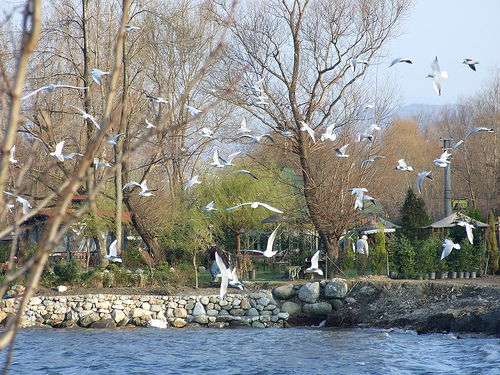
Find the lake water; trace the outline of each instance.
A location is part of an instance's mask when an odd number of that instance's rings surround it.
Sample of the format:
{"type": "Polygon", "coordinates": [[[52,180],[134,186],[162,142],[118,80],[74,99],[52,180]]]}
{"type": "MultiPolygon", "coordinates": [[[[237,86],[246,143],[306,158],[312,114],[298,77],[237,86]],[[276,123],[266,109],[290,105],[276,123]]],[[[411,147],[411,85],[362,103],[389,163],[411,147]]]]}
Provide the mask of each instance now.
{"type": "MultiPolygon", "coordinates": [[[[414,332],[398,330],[348,329],[299,327],[282,329],[269,328],[265,329],[240,328],[236,329],[154,329],[126,328],[107,330],[99,330],[76,328],[65,329],[35,328],[21,330],[17,337],[9,374],[121,374],[341,374],[500,374],[500,342],[498,338],[457,337],[453,335],[418,335],[414,332]]],[[[6,349],[0,355],[0,360],[4,363],[6,355],[6,349]]]]}

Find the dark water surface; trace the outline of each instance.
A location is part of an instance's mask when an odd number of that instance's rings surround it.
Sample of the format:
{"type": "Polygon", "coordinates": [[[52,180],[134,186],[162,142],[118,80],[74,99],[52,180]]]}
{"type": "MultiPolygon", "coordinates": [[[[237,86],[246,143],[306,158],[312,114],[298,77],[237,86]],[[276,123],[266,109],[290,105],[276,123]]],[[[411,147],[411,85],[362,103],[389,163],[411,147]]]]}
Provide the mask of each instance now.
{"type": "MultiPolygon", "coordinates": [[[[8,374],[14,374],[243,374],[449,374],[500,374],[500,342],[498,338],[483,338],[467,337],[458,339],[453,335],[418,335],[414,332],[397,330],[311,328],[302,327],[282,329],[254,329],[250,328],[228,329],[154,329],[126,328],[109,330],[32,328],[20,331],[16,340],[13,359],[8,374]]],[[[6,354],[5,349],[0,355],[0,359],[4,362],[6,354]]]]}

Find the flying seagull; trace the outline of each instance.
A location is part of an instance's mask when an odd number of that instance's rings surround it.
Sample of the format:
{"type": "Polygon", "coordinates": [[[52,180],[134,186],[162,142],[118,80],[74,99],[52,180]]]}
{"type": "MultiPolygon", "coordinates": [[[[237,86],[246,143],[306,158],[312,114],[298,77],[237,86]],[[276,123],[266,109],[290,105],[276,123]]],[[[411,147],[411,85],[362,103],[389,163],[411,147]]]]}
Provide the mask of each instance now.
{"type": "Polygon", "coordinates": [[[62,152],[63,146],[64,148],[65,141],[63,140],[56,145],[55,150],[55,151],[50,153],[49,155],[56,157],[59,160],[63,162],[65,160],[63,155],[62,152]]]}
{"type": "Polygon", "coordinates": [[[392,66],[398,63],[405,63],[412,64],[412,60],[408,58],[396,58],[390,63],[389,67],[393,67],[392,66]]]}
{"type": "Polygon", "coordinates": [[[23,205],[23,215],[27,215],[29,213],[29,209],[32,208],[33,208],[28,201],[20,196],[13,194],[4,190],[3,192],[8,195],[16,197],[16,201],[23,205]]]}
{"type": "Polygon", "coordinates": [[[114,166],[110,163],[104,162],[99,162],[101,161],[97,158],[95,158],[94,161],[95,168],[96,170],[100,167],[112,167],[114,166]]]}
{"type": "Polygon", "coordinates": [[[369,65],[368,61],[364,60],[355,59],[351,59],[350,62],[350,67],[352,71],[353,72],[355,73],[357,65],[358,64],[363,64],[367,66],[369,65]]]}
{"type": "Polygon", "coordinates": [[[220,295],[221,300],[225,300],[224,299],[227,293],[228,281],[229,281],[228,270],[219,254],[216,251],[215,256],[217,265],[219,269],[221,278],[220,295]]]}
{"type": "Polygon", "coordinates": [[[73,152],[73,153],[68,154],[68,155],[63,153],[64,159],[65,160],[73,160],[75,156],[79,156],[83,157],[84,155],[80,153],[73,152]]]}
{"type": "Polygon", "coordinates": [[[354,210],[358,209],[359,207],[359,210],[363,210],[364,206],[364,193],[366,193],[369,191],[365,188],[352,188],[348,190],[349,193],[350,191],[352,195],[356,195],[354,210]]]}
{"type": "Polygon", "coordinates": [[[433,71],[425,78],[433,78],[433,85],[435,89],[435,90],[440,97],[441,94],[441,78],[448,78],[448,75],[446,71],[441,71],[438,63],[438,59],[436,55],[435,59],[431,65],[433,71]]]}
{"type": "Polygon", "coordinates": [[[258,99],[254,101],[253,104],[256,105],[267,105],[270,103],[266,100],[270,99],[265,95],[261,95],[256,98],[258,99]]]}
{"type": "Polygon", "coordinates": [[[336,155],[334,156],[344,158],[350,157],[349,156],[348,154],[345,154],[346,150],[346,149],[349,145],[350,144],[347,144],[340,148],[341,149],[337,148],[335,149],[336,155]]]}
{"type": "Polygon", "coordinates": [[[224,165],[221,164],[219,157],[218,151],[219,150],[215,149],[213,155],[213,162],[212,162],[209,164],[213,167],[220,168],[224,168],[224,165]]]}
{"type": "Polygon", "coordinates": [[[442,260],[451,253],[452,249],[460,249],[460,244],[456,244],[452,241],[446,238],[444,244],[442,244],[443,248],[444,248],[441,255],[441,260],[442,260]]]}
{"type": "Polygon", "coordinates": [[[473,71],[476,71],[476,67],[475,65],[480,63],[477,61],[472,60],[474,59],[470,59],[466,58],[465,60],[464,58],[463,64],[465,64],[469,66],[473,71]]]}
{"type": "Polygon", "coordinates": [[[319,249],[311,258],[311,267],[308,268],[304,271],[314,272],[320,274],[318,275],[323,275],[323,271],[319,268],[319,262],[318,264],[320,251],[319,249]]]}
{"type": "Polygon", "coordinates": [[[237,131],[237,135],[250,132],[252,131],[247,127],[247,121],[245,117],[241,122],[240,127],[237,131]]]}
{"type": "Polygon", "coordinates": [[[21,98],[21,100],[23,100],[36,94],[41,91],[51,93],[55,91],[60,88],[63,89],[73,89],[84,90],[89,88],[87,87],[79,87],[67,85],[59,85],[49,84],[48,86],[44,86],[21,98]]]}
{"type": "Polygon", "coordinates": [[[451,155],[448,151],[449,150],[445,150],[440,157],[441,158],[435,158],[434,163],[435,165],[443,168],[447,167],[450,163],[450,159],[451,155]]]}
{"type": "Polygon", "coordinates": [[[252,177],[257,181],[259,181],[259,179],[249,171],[247,170],[236,170],[238,171],[234,171],[230,174],[239,173],[248,174],[252,177]]]}
{"type": "Polygon", "coordinates": [[[268,258],[272,257],[277,254],[278,251],[273,251],[273,248],[277,232],[281,224],[279,224],[276,228],[271,234],[268,239],[267,244],[265,251],[257,250],[246,250],[248,251],[261,253],[263,256],[268,258]]]}
{"type": "Polygon", "coordinates": [[[200,207],[203,208],[201,209],[207,212],[216,210],[218,209],[214,208],[214,202],[213,200],[205,206],[200,207]]]}
{"type": "Polygon", "coordinates": [[[334,130],[336,126],[335,122],[334,124],[328,126],[325,131],[326,132],[321,135],[321,140],[323,143],[326,139],[327,140],[335,141],[336,137],[337,137],[335,133],[333,133],[333,129],[334,130]]]}
{"type": "Polygon", "coordinates": [[[430,181],[434,181],[433,180],[429,175],[432,171],[423,171],[425,172],[418,173],[417,176],[418,176],[417,185],[419,193],[421,194],[421,189],[424,178],[428,178],[430,181]]]}
{"type": "Polygon", "coordinates": [[[410,166],[408,166],[405,160],[406,159],[399,159],[398,162],[398,166],[394,169],[398,170],[411,172],[414,169],[410,166]]]}
{"type": "Polygon", "coordinates": [[[246,134],[244,134],[239,137],[240,138],[248,138],[254,142],[254,143],[258,143],[259,142],[264,138],[268,138],[274,143],[275,143],[274,139],[268,134],[258,135],[260,136],[253,136],[246,134]]]}
{"type": "Polygon", "coordinates": [[[239,151],[228,155],[229,156],[225,159],[224,159],[219,156],[220,161],[223,166],[233,166],[235,165],[231,163],[233,159],[241,154],[241,151],[239,151]]]}
{"type": "Polygon", "coordinates": [[[160,97],[156,97],[149,95],[146,94],[146,96],[151,102],[155,103],[164,104],[168,104],[168,101],[164,98],[160,97]]]}
{"type": "Polygon", "coordinates": [[[158,190],[156,189],[149,189],[147,186],[147,180],[145,180],[140,183],[140,184],[135,181],[131,181],[124,185],[125,186],[121,189],[124,190],[130,186],[137,186],[141,188],[141,192],[138,194],[141,196],[156,196],[151,192],[158,190]]]}
{"type": "Polygon", "coordinates": [[[201,136],[207,138],[212,138],[213,135],[213,131],[205,127],[204,127],[197,133],[201,136]]]}
{"type": "Polygon", "coordinates": [[[473,234],[472,230],[474,229],[474,226],[471,224],[467,222],[460,220],[456,220],[458,221],[452,222],[454,223],[465,228],[467,237],[471,245],[472,243],[473,245],[473,234]]]}
{"type": "Polygon", "coordinates": [[[149,129],[153,129],[157,127],[151,123],[148,119],[145,119],[145,120],[147,127],[145,128],[149,129]]]}
{"type": "Polygon", "coordinates": [[[83,110],[79,108],[72,105],[69,105],[72,107],[76,109],[80,112],[81,112],[81,115],[85,120],[90,119],[99,130],[101,129],[101,128],[94,117],[83,110]]]}
{"type": "Polygon", "coordinates": [[[101,79],[102,75],[107,75],[111,74],[109,72],[105,72],[99,69],[95,68],[93,69],[92,69],[90,73],[94,81],[99,85],[101,85],[101,79]]]}
{"type": "Polygon", "coordinates": [[[203,111],[196,108],[192,106],[185,103],[185,107],[187,108],[187,112],[193,116],[197,115],[198,114],[203,112],[203,111]]]}
{"type": "Polygon", "coordinates": [[[270,210],[274,212],[281,213],[283,213],[284,212],[280,210],[269,205],[265,203],[257,202],[248,202],[241,204],[225,209],[228,210],[232,210],[238,208],[242,206],[249,205],[252,207],[250,208],[257,208],[260,206],[261,206],[270,210]]]}
{"type": "Polygon", "coordinates": [[[316,142],[315,139],[315,133],[313,129],[305,122],[304,121],[300,121],[300,123],[302,126],[300,129],[301,131],[306,132],[309,134],[314,143],[316,142]]]}
{"type": "Polygon", "coordinates": [[[246,87],[254,94],[260,95],[260,94],[264,92],[263,88],[261,86],[264,81],[264,78],[262,78],[254,83],[252,86],[244,86],[246,87]]]}
{"type": "Polygon", "coordinates": [[[467,137],[477,132],[484,132],[482,131],[490,132],[494,132],[494,129],[485,127],[478,127],[469,132],[466,136],[467,137]]]}
{"type": "Polygon", "coordinates": [[[121,258],[117,256],[117,240],[116,240],[112,242],[109,248],[109,254],[104,256],[107,259],[111,262],[114,263],[122,263],[122,259],[121,258]]]}
{"type": "Polygon", "coordinates": [[[116,143],[119,137],[126,134],[127,133],[120,133],[114,136],[110,139],[109,138],[106,142],[111,145],[116,145],[116,143]]]}
{"type": "Polygon", "coordinates": [[[235,266],[230,273],[230,277],[228,279],[228,286],[242,290],[244,289],[244,284],[240,281],[239,280],[237,274],[237,270],[235,266]]]}
{"type": "Polygon", "coordinates": [[[363,161],[361,165],[361,167],[362,169],[365,164],[365,163],[370,162],[374,162],[376,158],[386,158],[383,156],[376,155],[371,158],[363,161]]]}
{"type": "Polygon", "coordinates": [[[374,108],[374,104],[370,103],[365,103],[361,105],[360,105],[357,110],[355,114],[355,118],[356,117],[363,112],[371,108],[374,108]]]}
{"type": "Polygon", "coordinates": [[[191,178],[191,179],[186,182],[186,185],[184,191],[188,190],[191,187],[196,184],[201,184],[202,182],[198,180],[199,176],[200,175],[196,175],[191,178]]]}
{"type": "Polygon", "coordinates": [[[125,32],[133,31],[136,30],[140,30],[140,28],[135,26],[129,25],[131,24],[126,24],[125,27],[125,32]]]}
{"type": "Polygon", "coordinates": [[[357,134],[357,141],[360,142],[361,142],[362,139],[367,139],[371,142],[373,142],[373,135],[369,133],[365,130],[365,132],[357,134]]]}

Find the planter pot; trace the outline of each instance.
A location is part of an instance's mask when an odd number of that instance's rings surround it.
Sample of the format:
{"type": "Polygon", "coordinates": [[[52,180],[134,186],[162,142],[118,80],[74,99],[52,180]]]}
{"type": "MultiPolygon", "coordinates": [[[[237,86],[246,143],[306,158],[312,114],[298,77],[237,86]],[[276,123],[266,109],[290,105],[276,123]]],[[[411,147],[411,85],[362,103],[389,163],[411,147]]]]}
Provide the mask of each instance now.
{"type": "Polygon", "coordinates": [[[450,278],[452,279],[456,279],[457,277],[457,272],[453,271],[451,272],[450,273],[450,278]]]}
{"type": "Polygon", "coordinates": [[[441,274],[440,272],[439,278],[441,279],[445,279],[447,278],[447,274],[446,272],[442,272],[441,274]]]}
{"type": "Polygon", "coordinates": [[[464,278],[464,272],[458,272],[458,278],[464,278]]]}
{"type": "Polygon", "coordinates": [[[464,272],[464,278],[467,279],[469,278],[470,274],[469,272],[464,272]]]}
{"type": "Polygon", "coordinates": [[[256,270],[254,269],[250,270],[248,270],[249,275],[249,279],[251,280],[255,280],[256,278],[256,270]]]}
{"type": "Polygon", "coordinates": [[[472,271],[471,273],[470,271],[470,278],[476,278],[476,271],[472,271]]]}
{"type": "Polygon", "coordinates": [[[429,279],[431,280],[435,280],[436,277],[436,273],[434,272],[430,272],[429,275],[429,279]]]}

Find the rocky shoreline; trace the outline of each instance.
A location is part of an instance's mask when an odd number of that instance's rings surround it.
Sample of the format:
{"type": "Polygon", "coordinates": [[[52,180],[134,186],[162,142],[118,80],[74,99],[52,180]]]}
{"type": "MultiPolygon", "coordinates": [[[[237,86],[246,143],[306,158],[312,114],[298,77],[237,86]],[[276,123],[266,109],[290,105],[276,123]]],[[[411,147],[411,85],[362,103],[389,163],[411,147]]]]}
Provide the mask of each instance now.
{"type": "MultiPolygon", "coordinates": [[[[272,288],[262,285],[263,289],[250,293],[243,292],[230,294],[222,302],[217,295],[187,295],[183,296],[102,294],[56,295],[40,295],[32,298],[22,320],[22,327],[36,326],[106,328],[127,326],[167,328],[198,327],[209,327],[218,328],[244,326],[259,328],[307,325],[317,325],[324,321],[326,326],[337,327],[365,327],[410,329],[422,333],[438,332],[477,333],[500,336],[500,286],[482,281],[441,281],[391,280],[386,278],[349,280],[335,278],[329,281],[314,281],[303,284],[289,283],[272,288]]],[[[12,295],[21,290],[14,291],[0,302],[0,322],[5,323],[16,311],[17,299],[12,295]]]]}

